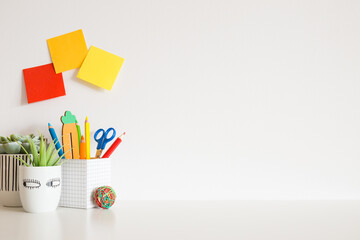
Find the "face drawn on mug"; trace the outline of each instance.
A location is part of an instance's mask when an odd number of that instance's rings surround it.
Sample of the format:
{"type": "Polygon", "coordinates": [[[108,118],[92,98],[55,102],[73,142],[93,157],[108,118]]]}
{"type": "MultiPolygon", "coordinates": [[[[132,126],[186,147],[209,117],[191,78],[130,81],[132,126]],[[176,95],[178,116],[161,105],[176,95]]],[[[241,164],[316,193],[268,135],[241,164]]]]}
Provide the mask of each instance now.
{"type": "MultiPolygon", "coordinates": [[[[32,189],[37,189],[41,188],[42,185],[40,181],[36,179],[23,179],[23,185],[25,188],[32,189]]],[[[52,188],[55,188],[60,186],[60,178],[51,178],[53,179],[49,179],[46,183],[45,186],[52,188]]]]}

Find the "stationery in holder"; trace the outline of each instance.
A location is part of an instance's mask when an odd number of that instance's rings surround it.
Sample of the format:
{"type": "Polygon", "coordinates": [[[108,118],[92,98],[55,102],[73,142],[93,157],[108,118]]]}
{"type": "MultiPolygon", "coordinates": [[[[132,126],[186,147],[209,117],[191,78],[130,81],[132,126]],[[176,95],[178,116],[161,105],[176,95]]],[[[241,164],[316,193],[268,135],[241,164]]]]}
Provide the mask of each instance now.
{"type": "Polygon", "coordinates": [[[86,145],[85,141],[84,136],[81,136],[80,149],[80,159],[86,159],[86,145]]]}
{"type": "Polygon", "coordinates": [[[90,124],[88,120],[88,117],[86,117],[85,124],[85,134],[86,150],[86,159],[90,159],[90,124]]]}
{"type": "Polygon", "coordinates": [[[63,156],[63,157],[61,158],[65,158],[63,155],[63,151],[60,143],[57,136],[55,131],[51,124],[49,122],[48,124],[49,132],[52,138],[55,145],[56,150],[60,151],[58,153],[59,157],[63,156]]]}
{"type": "Polygon", "coordinates": [[[119,136],[114,142],[103,156],[103,158],[109,158],[114,151],[115,151],[118,146],[122,141],[123,136],[126,134],[125,132],[119,136]]]}
{"type": "Polygon", "coordinates": [[[81,138],[81,130],[79,125],[76,119],[76,125],[78,134],[78,138],[79,146],[80,148],[81,138]]]}
{"type": "Polygon", "coordinates": [[[76,116],[72,115],[70,111],[66,111],[64,116],[61,117],[61,122],[63,123],[62,134],[63,142],[63,146],[66,160],[67,159],[79,159],[79,145],[78,134],[78,130],[76,126],[76,116]]]}
{"type": "Polygon", "coordinates": [[[100,158],[101,155],[103,150],[105,149],[106,144],[112,140],[113,140],[116,135],[116,132],[114,128],[109,128],[105,131],[104,129],[99,129],[95,132],[94,137],[95,141],[98,143],[97,148],[97,150],[95,158],[100,158]],[[98,136],[100,132],[102,136],[98,137],[98,136]],[[112,132],[111,136],[110,137],[110,132],[112,132]]]}

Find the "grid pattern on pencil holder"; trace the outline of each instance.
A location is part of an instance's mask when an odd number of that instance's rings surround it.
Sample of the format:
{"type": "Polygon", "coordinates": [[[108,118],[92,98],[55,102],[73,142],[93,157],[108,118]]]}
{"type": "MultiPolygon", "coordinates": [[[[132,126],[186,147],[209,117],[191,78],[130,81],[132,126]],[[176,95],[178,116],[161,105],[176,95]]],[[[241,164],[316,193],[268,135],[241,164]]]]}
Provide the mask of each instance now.
{"type": "Polygon", "coordinates": [[[91,208],[96,206],[95,202],[94,202],[92,197],[94,190],[98,187],[106,185],[111,185],[111,159],[94,159],[88,160],[72,159],[68,159],[62,166],[62,190],[60,202],[60,206],[66,207],[81,208],[91,208]]]}

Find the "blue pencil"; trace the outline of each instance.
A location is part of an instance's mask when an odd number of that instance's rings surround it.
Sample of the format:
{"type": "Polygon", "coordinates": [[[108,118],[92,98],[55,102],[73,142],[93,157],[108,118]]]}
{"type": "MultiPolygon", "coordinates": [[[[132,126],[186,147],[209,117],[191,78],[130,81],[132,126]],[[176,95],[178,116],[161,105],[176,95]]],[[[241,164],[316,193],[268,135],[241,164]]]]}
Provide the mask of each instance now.
{"type": "MultiPolygon", "coordinates": [[[[59,157],[60,157],[64,154],[61,146],[58,139],[54,129],[51,125],[52,124],[48,123],[48,126],[50,134],[54,142],[55,144],[56,142],[55,146],[56,150],[57,150],[61,149],[60,150],[58,153],[59,157]]],[[[63,156],[62,158],[64,159],[65,157],[63,156]]]]}

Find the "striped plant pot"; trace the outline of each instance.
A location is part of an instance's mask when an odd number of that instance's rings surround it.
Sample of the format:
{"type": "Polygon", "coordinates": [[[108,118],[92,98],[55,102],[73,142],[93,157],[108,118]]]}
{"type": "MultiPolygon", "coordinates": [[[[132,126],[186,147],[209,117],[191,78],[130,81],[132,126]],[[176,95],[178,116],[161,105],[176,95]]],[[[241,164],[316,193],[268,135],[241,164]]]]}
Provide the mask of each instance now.
{"type": "Polygon", "coordinates": [[[17,157],[23,159],[25,162],[30,163],[30,160],[26,154],[0,154],[0,205],[9,206],[21,206],[19,191],[19,187],[18,174],[19,165],[25,165],[19,160],[15,158],[17,157]]]}

